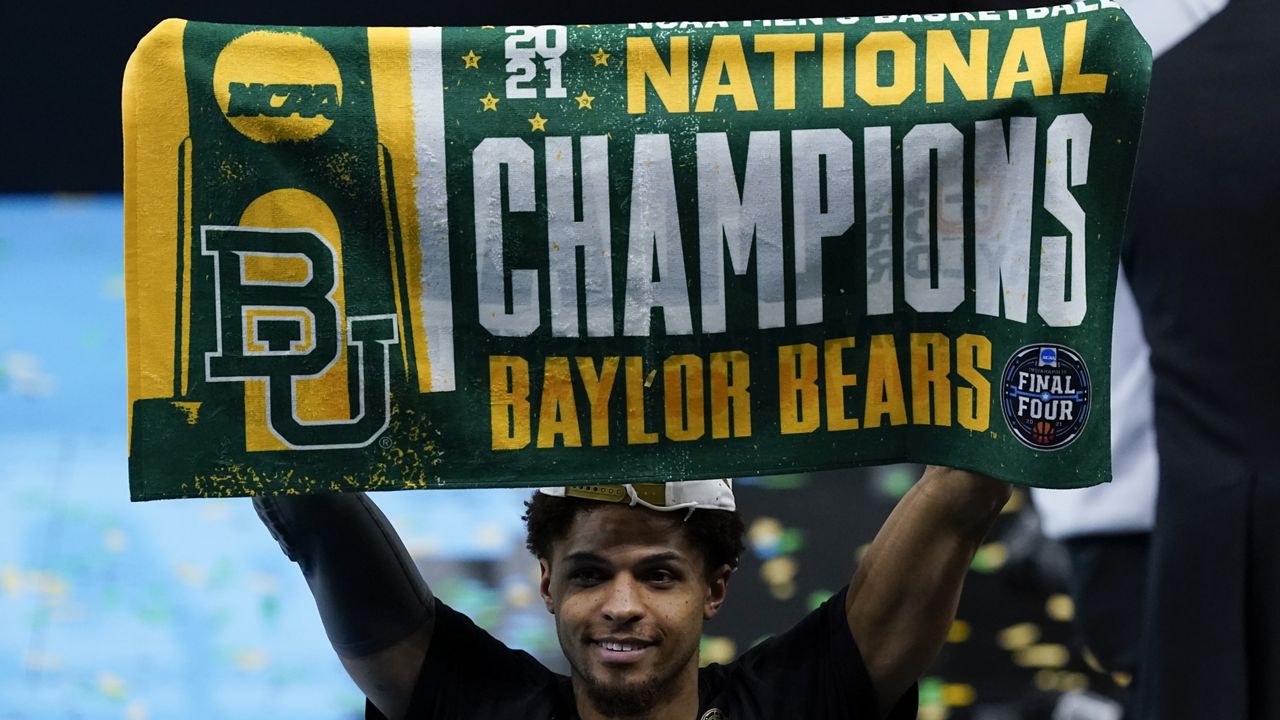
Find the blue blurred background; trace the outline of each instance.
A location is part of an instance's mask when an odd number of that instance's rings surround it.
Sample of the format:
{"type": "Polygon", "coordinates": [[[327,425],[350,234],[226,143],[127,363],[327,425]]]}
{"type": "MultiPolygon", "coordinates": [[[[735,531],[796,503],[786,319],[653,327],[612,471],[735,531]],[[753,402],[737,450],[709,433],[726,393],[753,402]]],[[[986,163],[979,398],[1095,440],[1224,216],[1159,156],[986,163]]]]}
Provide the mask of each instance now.
{"type": "MultiPolygon", "coordinates": [[[[0,718],[187,718],[191,720],[255,717],[334,719],[362,717],[363,699],[333,657],[301,576],[279,551],[244,498],[131,504],[127,484],[122,204],[119,195],[96,196],[0,196],[0,516],[0,718]]],[[[554,649],[554,638],[541,614],[519,524],[525,490],[433,494],[395,493],[377,499],[432,577],[439,593],[512,641],[533,650],[554,649]]]]}

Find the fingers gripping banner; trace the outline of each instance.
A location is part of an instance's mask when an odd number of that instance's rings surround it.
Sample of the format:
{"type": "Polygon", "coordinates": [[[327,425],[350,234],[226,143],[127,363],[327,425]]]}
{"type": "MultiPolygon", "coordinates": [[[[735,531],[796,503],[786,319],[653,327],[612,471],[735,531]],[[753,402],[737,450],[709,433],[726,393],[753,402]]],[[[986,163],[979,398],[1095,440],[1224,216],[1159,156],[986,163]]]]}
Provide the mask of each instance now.
{"type": "Polygon", "coordinates": [[[912,460],[981,470],[1016,483],[1071,488],[1109,480],[1109,340],[1118,251],[1150,69],[1150,51],[1115,3],[1091,1],[1045,9],[861,18],[449,28],[284,28],[166,21],[144,38],[129,64],[124,85],[131,488],[134,499],[292,492],[554,484],[745,475],[912,460]]]}

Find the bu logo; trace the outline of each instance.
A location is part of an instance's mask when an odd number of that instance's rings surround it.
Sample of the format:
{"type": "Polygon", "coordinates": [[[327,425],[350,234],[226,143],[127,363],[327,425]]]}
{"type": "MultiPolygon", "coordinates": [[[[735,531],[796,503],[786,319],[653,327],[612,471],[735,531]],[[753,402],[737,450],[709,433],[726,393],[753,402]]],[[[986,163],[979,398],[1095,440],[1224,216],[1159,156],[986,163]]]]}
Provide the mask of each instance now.
{"type": "Polygon", "coordinates": [[[206,380],[213,382],[261,381],[265,384],[267,429],[282,443],[292,449],[329,449],[365,447],[388,427],[390,412],[390,346],[400,343],[395,315],[375,315],[346,318],[346,332],[342,333],[342,311],[335,297],[339,281],[337,253],[327,240],[312,229],[227,226],[202,226],[201,252],[213,260],[217,349],[204,355],[206,380]],[[350,416],[338,419],[306,420],[299,413],[299,382],[327,374],[343,356],[343,334],[353,371],[343,373],[349,380],[350,416]]]}

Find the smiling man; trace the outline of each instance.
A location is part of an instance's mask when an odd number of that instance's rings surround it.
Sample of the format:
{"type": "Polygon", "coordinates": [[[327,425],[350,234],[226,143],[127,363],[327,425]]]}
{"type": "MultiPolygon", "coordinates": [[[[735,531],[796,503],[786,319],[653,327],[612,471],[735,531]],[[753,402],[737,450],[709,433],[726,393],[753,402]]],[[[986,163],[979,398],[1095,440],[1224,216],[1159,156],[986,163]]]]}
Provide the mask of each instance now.
{"type": "Polygon", "coordinates": [[[731,663],[700,668],[698,649],[704,622],[715,616],[728,596],[729,581],[743,549],[743,527],[728,480],[541,489],[527,503],[528,546],[540,563],[542,599],[555,618],[558,639],[572,671],[568,677],[553,673],[525,652],[509,649],[464,616],[433,597],[389,523],[364,494],[255,498],[255,508],[289,557],[299,563],[315,598],[329,638],[348,672],[369,698],[368,718],[515,720],[740,720],[915,719],[915,682],[934,658],[953,619],[965,573],[979,544],[1008,498],[1010,486],[976,473],[934,467],[904,496],[877,535],[847,587],[791,628],[744,652],[731,663]]]}
{"type": "Polygon", "coordinates": [[[527,505],[528,546],[540,562],[542,599],[555,618],[558,639],[572,670],[571,689],[580,689],[586,706],[577,708],[582,717],[680,717],[682,708],[699,705],[698,684],[686,681],[697,676],[702,623],[717,613],[726,595],[728,580],[742,550],[742,527],[728,481],[714,480],[656,485],[597,486],[540,490],[527,505]]]}

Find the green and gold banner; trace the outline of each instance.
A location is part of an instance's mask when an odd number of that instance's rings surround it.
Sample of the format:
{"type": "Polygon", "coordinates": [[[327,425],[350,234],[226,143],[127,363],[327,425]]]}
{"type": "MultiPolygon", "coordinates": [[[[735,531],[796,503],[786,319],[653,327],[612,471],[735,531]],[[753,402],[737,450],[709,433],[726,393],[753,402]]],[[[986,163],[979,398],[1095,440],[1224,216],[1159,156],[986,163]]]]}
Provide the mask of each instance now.
{"type": "Polygon", "coordinates": [[[1149,49],[1115,2],[1092,0],[1043,9],[855,18],[453,28],[252,27],[167,20],[144,38],[125,72],[124,97],[131,488],[134,499],[326,491],[592,483],[749,475],[911,460],[977,469],[1016,483],[1071,488],[1109,480],[1109,334],[1118,255],[1151,63],[1149,49]]]}

